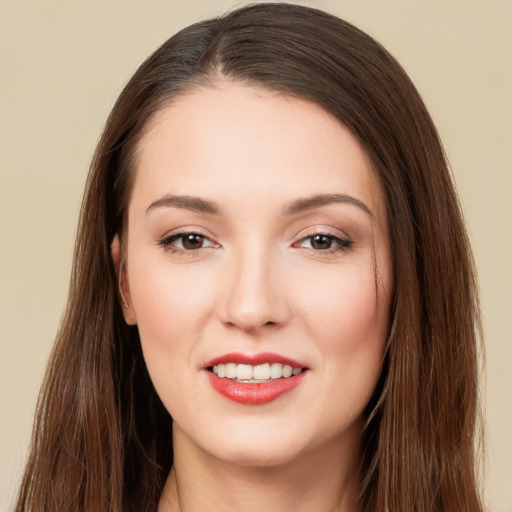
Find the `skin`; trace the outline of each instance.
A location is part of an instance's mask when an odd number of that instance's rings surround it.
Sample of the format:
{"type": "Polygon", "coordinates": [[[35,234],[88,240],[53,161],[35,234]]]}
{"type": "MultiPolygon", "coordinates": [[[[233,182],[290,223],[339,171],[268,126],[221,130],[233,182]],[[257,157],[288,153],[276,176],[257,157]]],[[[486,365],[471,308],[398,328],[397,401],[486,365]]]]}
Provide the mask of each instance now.
{"type": "Polygon", "coordinates": [[[360,459],[360,437],[364,422],[362,413],[376,385],[384,356],[393,283],[386,216],[381,188],[362,149],[347,129],[328,113],[308,101],[289,98],[264,89],[220,81],[216,86],[193,90],[155,114],[138,146],[136,175],[129,205],[126,251],[121,255],[117,236],[111,248],[118,269],[126,322],[138,325],[145,360],[156,390],[174,420],[173,435],[175,461],[160,503],[159,511],[260,511],[351,511],[350,499],[358,483],[357,469],[360,459]],[[301,361],[308,369],[301,385],[268,404],[258,405],[237,404],[216,392],[210,385],[204,362],[232,351],[248,354],[272,352],[301,361]],[[168,201],[169,196],[192,196],[214,203],[217,213],[196,211],[168,201]],[[290,212],[290,204],[306,197],[338,194],[344,200],[332,202],[290,212]],[[184,232],[199,234],[192,249],[184,250],[183,239],[173,235],[184,232]],[[326,234],[319,245],[311,236],[326,234]]]}

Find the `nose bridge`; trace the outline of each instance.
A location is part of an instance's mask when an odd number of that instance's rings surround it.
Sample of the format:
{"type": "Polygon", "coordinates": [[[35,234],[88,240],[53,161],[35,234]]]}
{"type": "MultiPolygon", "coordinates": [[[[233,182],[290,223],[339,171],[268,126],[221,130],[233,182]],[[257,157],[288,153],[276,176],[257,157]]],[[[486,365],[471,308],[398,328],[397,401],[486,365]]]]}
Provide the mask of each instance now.
{"type": "Polygon", "coordinates": [[[279,259],[272,248],[267,245],[258,243],[254,238],[234,250],[231,256],[229,264],[230,269],[229,278],[226,283],[223,318],[226,323],[236,326],[246,331],[253,331],[265,325],[274,325],[282,323],[286,320],[288,314],[287,301],[284,291],[277,281],[279,273],[278,263],[279,259]]]}

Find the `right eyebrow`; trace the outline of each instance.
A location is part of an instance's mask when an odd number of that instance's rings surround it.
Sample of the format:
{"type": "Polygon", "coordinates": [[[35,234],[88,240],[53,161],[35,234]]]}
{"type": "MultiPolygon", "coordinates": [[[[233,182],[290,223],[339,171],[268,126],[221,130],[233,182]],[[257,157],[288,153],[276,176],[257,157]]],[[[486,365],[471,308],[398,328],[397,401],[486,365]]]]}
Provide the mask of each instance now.
{"type": "Polygon", "coordinates": [[[215,215],[220,215],[220,209],[215,203],[195,196],[177,195],[166,194],[162,197],[152,202],[146,210],[146,215],[153,209],[161,207],[172,207],[181,208],[193,211],[215,215]]]}

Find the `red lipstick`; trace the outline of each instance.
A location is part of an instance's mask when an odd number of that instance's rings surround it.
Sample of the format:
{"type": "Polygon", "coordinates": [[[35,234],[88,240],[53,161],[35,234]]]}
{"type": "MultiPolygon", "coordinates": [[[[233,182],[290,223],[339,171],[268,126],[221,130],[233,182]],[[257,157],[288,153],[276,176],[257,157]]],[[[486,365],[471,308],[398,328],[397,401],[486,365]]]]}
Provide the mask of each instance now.
{"type": "Polygon", "coordinates": [[[225,397],[235,402],[248,405],[260,405],[268,403],[280,397],[300,385],[305,377],[306,371],[305,365],[295,360],[272,353],[261,353],[249,355],[238,353],[231,353],[213,359],[205,363],[204,368],[209,369],[216,365],[230,363],[241,364],[245,364],[254,366],[267,363],[277,363],[303,369],[301,373],[292,377],[274,379],[263,382],[241,382],[223,377],[219,377],[212,372],[208,372],[209,381],[213,389],[225,397]]]}
{"type": "Polygon", "coordinates": [[[210,383],[215,390],[226,398],[238,403],[250,405],[259,405],[271,402],[299,385],[304,379],[306,372],[303,372],[296,376],[278,379],[262,383],[247,383],[239,382],[225,378],[219,377],[210,372],[208,375],[210,383]]]}
{"type": "Polygon", "coordinates": [[[246,364],[254,366],[266,363],[280,363],[284,365],[288,365],[294,368],[304,368],[307,366],[300,362],[271,352],[264,352],[262,353],[252,354],[232,353],[226,354],[207,361],[204,365],[204,369],[215,365],[229,363],[246,364]]]}

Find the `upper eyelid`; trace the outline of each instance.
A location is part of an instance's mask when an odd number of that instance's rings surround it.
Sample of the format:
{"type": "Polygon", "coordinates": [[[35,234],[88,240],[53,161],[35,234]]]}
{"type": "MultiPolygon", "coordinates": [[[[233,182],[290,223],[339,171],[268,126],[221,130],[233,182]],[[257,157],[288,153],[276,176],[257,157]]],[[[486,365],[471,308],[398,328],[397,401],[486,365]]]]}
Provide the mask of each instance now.
{"type": "Polygon", "coordinates": [[[354,243],[352,239],[347,236],[342,236],[327,232],[318,232],[303,236],[302,236],[296,241],[291,245],[297,244],[305,240],[314,238],[316,236],[323,236],[334,239],[334,240],[338,240],[344,243],[344,244],[348,244],[352,245],[354,243]]]}
{"type": "Polygon", "coordinates": [[[210,245],[196,249],[186,249],[178,247],[174,247],[175,252],[189,253],[193,253],[202,249],[208,249],[217,247],[221,246],[209,236],[203,233],[196,229],[197,230],[192,230],[178,230],[169,232],[162,236],[156,239],[156,245],[160,246],[165,250],[169,250],[171,246],[173,246],[176,241],[185,236],[195,234],[200,236],[207,240],[210,244],[210,245]]]}
{"type": "Polygon", "coordinates": [[[202,236],[214,242],[214,238],[212,235],[208,234],[201,228],[192,227],[190,228],[177,228],[173,230],[168,231],[163,235],[157,238],[160,240],[165,240],[170,238],[194,234],[202,236]]]}
{"type": "MultiPolygon", "coordinates": [[[[312,228],[304,228],[305,231],[301,230],[292,238],[298,239],[319,234],[350,238],[349,234],[340,229],[331,227],[323,228],[312,228]]],[[[169,238],[173,236],[192,234],[196,234],[209,239],[214,239],[215,237],[209,234],[207,234],[203,228],[192,227],[190,228],[178,228],[168,231],[163,235],[157,238],[162,239],[169,238]]]]}
{"type": "Polygon", "coordinates": [[[164,240],[169,239],[177,239],[188,236],[192,235],[196,235],[202,237],[202,238],[210,241],[213,242],[213,240],[208,236],[202,233],[193,231],[189,231],[191,232],[179,232],[171,234],[163,238],[164,240]]]}
{"type": "Polygon", "coordinates": [[[302,230],[295,238],[298,240],[302,240],[302,239],[317,235],[325,235],[343,239],[351,240],[353,238],[347,233],[339,229],[331,227],[327,228],[306,228],[306,230],[302,232],[302,230]]]}

